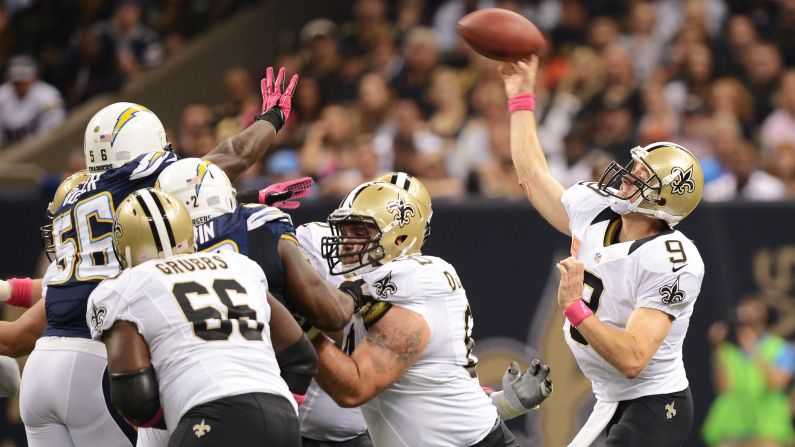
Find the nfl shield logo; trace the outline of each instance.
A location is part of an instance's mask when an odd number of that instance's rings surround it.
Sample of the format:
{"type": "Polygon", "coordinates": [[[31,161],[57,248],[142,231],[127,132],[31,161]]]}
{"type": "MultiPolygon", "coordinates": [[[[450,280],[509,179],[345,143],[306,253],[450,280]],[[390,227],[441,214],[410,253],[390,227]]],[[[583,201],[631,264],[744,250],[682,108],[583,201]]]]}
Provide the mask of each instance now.
{"type": "Polygon", "coordinates": [[[595,263],[599,263],[602,257],[601,253],[596,253],[594,257],[594,259],[595,263]]]}

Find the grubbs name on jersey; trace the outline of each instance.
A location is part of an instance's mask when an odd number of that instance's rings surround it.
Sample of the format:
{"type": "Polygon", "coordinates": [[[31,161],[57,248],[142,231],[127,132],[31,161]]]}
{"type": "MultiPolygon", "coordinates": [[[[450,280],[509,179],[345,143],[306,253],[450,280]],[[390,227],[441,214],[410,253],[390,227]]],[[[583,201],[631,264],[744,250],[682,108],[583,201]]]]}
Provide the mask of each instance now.
{"type": "Polygon", "coordinates": [[[152,363],[157,373],[166,424],[171,429],[175,428],[182,415],[191,408],[218,398],[256,392],[280,395],[295,405],[286,383],[282,380],[271,342],[269,324],[271,311],[266,299],[267,281],[262,270],[256,263],[237,253],[196,253],[149,261],[124,271],[116,277],[102,282],[90,295],[86,317],[93,338],[97,339],[117,321],[127,321],[135,324],[149,347],[152,363]]]}
{"type": "Polygon", "coordinates": [[[584,337],[565,320],[564,325],[564,336],[584,374],[592,381],[593,391],[598,400],[607,402],[629,400],[642,396],[677,392],[686,388],[688,383],[682,359],[682,347],[696,300],[699,294],[704,274],[704,265],[696,246],[678,230],[666,229],[657,235],[636,241],[618,242],[617,237],[621,221],[620,216],[611,210],[608,198],[592,183],[581,183],[566,190],[561,199],[569,217],[572,238],[571,255],[584,263],[585,273],[583,299],[599,319],[606,324],[620,330],[625,328],[630,315],[636,308],[649,308],[662,311],[673,318],[670,331],[644,370],[635,378],[629,379],[602,358],[588,344],[584,337]]]}

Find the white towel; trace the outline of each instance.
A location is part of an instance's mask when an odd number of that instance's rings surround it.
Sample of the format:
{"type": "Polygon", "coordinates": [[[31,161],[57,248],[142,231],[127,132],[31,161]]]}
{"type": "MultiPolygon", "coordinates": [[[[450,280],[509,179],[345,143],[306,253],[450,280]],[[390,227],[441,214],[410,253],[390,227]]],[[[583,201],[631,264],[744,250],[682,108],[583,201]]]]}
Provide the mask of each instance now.
{"type": "Polygon", "coordinates": [[[588,419],[585,424],[568,446],[569,447],[589,447],[605,428],[613,416],[618,406],[618,402],[607,402],[597,401],[588,419]]]}

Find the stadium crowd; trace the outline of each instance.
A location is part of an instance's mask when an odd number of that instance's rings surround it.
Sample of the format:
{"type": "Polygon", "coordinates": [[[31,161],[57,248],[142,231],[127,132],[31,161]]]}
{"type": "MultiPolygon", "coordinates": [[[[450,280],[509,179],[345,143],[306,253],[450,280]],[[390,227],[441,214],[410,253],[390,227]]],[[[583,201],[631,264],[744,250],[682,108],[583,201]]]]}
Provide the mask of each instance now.
{"type": "MultiPolygon", "coordinates": [[[[348,21],[338,24],[322,18],[308,22],[300,31],[297,46],[274,62],[302,75],[290,130],[280,133],[279,150],[247,173],[243,186],[260,187],[276,179],[310,175],[318,181],[320,195],[337,197],[363,180],[391,170],[404,170],[425,180],[434,197],[458,197],[470,194],[508,198],[521,197],[509,155],[508,118],[496,63],[471,51],[456,34],[456,22],[467,12],[494,5],[520,12],[540,27],[548,41],[536,94],[541,138],[555,174],[568,185],[601,172],[609,160],[626,158],[627,148],[660,140],[673,140],[691,149],[703,163],[707,183],[705,200],[775,200],[795,197],[795,20],[795,0],[772,1],[678,0],[636,1],[529,0],[482,1],[464,0],[355,0],[348,21]]],[[[178,18],[172,12],[183,2],[150,2],[119,0],[111,10],[87,2],[69,16],[76,30],[70,39],[43,31],[29,50],[38,56],[40,78],[58,87],[68,107],[97,92],[114,88],[180,48],[184,39],[209,26],[216,11],[189,11],[178,18]],[[101,64],[108,73],[91,69],[84,50],[102,42],[117,64],[101,64]],[[52,44],[57,38],[70,41],[69,47],[56,53],[52,44]],[[150,18],[151,29],[140,20],[150,18]]],[[[180,122],[170,124],[171,138],[181,153],[199,156],[254,120],[259,97],[254,74],[233,66],[223,78],[224,103],[212,104],[198,101],[185,105],[180,122]]],[[[14,15],[9,23],[36,23],[55,6],[46,1],[14,15]]],[[[226,13],[246,2],[223,2],[226,13]]],[[[9,65],[9,84],[20,73],[9,65]]],[[[0,111],[4,100],[0,89],[0,111]]]]}
{"type": "MultiPolygon", "coordinates": [[[[280,147],[264,165],[252,168],[245,183],[257,187],[285,177],[311,175],[319,182],[321,195],[338,196],[365,179],[396,168],[424,179],[435,197],[456,197],[471,193],[494,197],[522,197],[510,159],[507,112],[495,62],[476,55],[457,37],[456,21],[473,9],[496,5],[518,11],[538,25],[549,39],[537,92],[542,141],[551,158],[555,175],[568,185],[601,172],[609,160],[626,158],[627,148],[659,140],[674,140],[691,149],[701,160],[707,174],[706,200],[772,200],[795,197],[795,87],[794,52],[795,1],[728,2],[713,0],[635,2],[533,1],[445,1],[437,5],[422,1],[357,0],[350,20],[339,25],[322,18],[306,24],[300,33],[300,47],[277,62],[302,74],[292,129],[281,134],[280,147]]],[[[181,151],[197,156],[254,118],[258,94],[250,74],[231,68],[223,82],[228,101],[219,106],[197,103],[188,105],[173,133],[181,151]]]]}

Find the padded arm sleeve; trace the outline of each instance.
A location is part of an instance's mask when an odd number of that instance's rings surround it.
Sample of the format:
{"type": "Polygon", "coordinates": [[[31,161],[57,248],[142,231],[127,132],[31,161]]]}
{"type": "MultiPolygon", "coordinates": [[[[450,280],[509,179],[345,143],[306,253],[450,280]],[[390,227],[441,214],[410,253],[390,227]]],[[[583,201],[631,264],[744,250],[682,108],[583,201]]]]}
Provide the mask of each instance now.
{"type": "Polygon", "coordinates": [[[134,372],[114,373],[109,374],[111,402],[128,422],[137,427],[151,427],[164,428],[162,408],[160,403],[158,382],[152,365],[134,372]]]}
{"type": "Polygon", "coordinates": [[[311,343],[305,335],[302,335],[297,342],[275,355],[281,371],[281,376],[287,384],[289,389],[292,393],[302,395],[306,393],[309,386],[318,369],[318,357],[311,343]]]}

